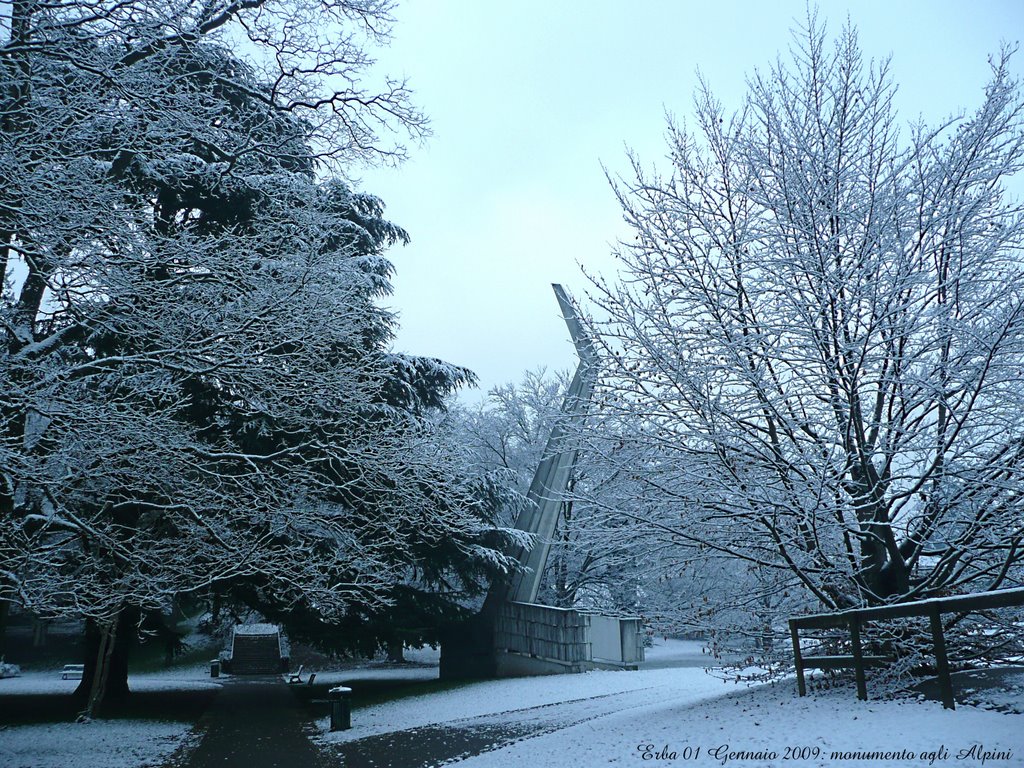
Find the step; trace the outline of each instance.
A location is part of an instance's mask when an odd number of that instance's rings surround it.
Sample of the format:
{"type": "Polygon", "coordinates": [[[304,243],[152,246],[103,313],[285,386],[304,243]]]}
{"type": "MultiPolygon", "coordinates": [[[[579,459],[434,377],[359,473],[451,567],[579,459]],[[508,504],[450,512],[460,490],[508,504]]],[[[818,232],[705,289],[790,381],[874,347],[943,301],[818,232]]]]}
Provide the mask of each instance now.
{"type": "Polygon", "coordinates": [[[277,635],[235,635],[231,666],[232,673],[237,675],[252,674],[274,674],[281,671],[280,647],[277,635]]]}

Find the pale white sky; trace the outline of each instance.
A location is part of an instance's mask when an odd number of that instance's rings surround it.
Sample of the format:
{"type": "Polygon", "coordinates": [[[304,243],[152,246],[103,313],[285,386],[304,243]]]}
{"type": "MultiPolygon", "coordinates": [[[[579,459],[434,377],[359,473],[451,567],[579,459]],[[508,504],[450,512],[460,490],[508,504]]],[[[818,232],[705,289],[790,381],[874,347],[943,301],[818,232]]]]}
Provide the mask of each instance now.
{"type": "MultiPolygon", "coordinates": [[[[648,164],[664,164],[664,112],[688,116],[699,67],[728,109],[739,105],[747,73],[766,66],[790,45],[790,29],[806,16],[804,0],[618,0],[399,0],[392,47],[379,52],[380,69],[408,77],[431,121],[435,136],[399,169],[362,172],[363,189],[383,197],[390,218],[411,232],[412,244],[389,252],[398,270],[391,304],[402,315],[397,350],[438,357],[473,368],[482,383],[478,398],[490,387],[518,379],[526,368],[573,368],[577,360],[549,284],[560,281],[574,295],[583,296],[587,285],[579,267],[611,273],[610,243],[627,232],[601,166],[624,172],[627,144],[648,164]]],[[[859,30],[867,58],[893,57],[892,71],[900,88],[897,101],[904,123],[922,116],[930,122],[978,104],[989,74],[987,55],[1024,34],[1023,0],[823,0],[819,11],[836,31],[849,16],[859,30]]],[[[1024,72],[1023,51],[1013,62],[1019,77],[1024,72]]]]}

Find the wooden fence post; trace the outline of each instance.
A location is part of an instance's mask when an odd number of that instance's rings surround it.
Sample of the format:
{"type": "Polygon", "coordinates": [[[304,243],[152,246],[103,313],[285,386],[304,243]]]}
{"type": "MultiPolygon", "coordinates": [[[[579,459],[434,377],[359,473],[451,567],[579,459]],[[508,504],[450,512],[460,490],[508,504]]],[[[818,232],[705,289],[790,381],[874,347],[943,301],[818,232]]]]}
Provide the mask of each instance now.
{"type": "Polygon", "coordinates": [[[955,704],[943,631],[940,608],[936,605],[929,609],[929,613],[934,651],[936,659],[939,685],[944,708],[955,709],[955,704]]]}
{"type": "Polygon", "coordinates": [[[857,695],[860,700],[867,700],[865,669],[861,643],[860,628],[860,618],[857,613],[853,613],[850,617],[849,624],[857,690],[857,695]]]}
{"type": "Polygon", "coordinates": [[[801,697],[806,695],[806,691],[803,662],[799,642],[799,632],[795,621],[791,619],[789,622],[794,653],[795,669],[797,677],[798,689],[798,693],[801,697]]]}

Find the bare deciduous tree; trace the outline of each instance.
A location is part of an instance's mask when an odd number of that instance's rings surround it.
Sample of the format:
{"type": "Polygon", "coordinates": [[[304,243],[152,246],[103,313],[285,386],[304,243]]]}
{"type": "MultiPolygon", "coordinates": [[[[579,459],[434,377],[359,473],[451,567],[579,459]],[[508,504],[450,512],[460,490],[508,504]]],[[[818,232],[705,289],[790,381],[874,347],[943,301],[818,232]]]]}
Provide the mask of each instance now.
{"type": "MultiPolygon", "coordinates": [[[[1021,206],[1007,199],[1003,187],[1024,161],[1023,104],[1006,49],[992,59],[992,78],[979,109],[932,128],[918,125],[899,133],[887,63],[864,63],[854,29],[844,29],[832,49],[813,15],[796,40],[791,59],[751,78],[745,104],[730,117],[705,87],[696,97],[694,127],[669,124],[671,175],[660,177],[634,161],[635,178],[615,185],[636,240],[618,249],[623,273],[618,283],[594,280],[595,329],[606,363],[600,400],[606,445],[632,445],[624,468],[647,490],[624,510],[678,544],[680,556],[698,564],[706,557],[738,558],[756,568],[770,595],[801,594],[804,604],[831,609],[1021,584],[1024,555],[1024,271],[1021,206]]],[[[775,618],[794,608],[793,598],[773,604],[775,618]]]]}

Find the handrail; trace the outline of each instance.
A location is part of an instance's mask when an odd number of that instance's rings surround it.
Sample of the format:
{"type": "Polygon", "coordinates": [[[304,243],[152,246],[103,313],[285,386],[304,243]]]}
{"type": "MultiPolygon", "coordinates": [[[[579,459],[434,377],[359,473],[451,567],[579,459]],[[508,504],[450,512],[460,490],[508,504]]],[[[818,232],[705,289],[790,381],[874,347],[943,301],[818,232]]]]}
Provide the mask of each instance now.
{"type": "Polygon", "coordinates": [[[875,620],[928,615],[936,607],[940,613],[966,612],[1024,605],[1024,587],[980,593],[928,599],[916,601],[864,608],[849,609],[833,613],[813,614],[789,619],[791,623],[796,622],[800,628],[832,628],[846,623],[846,617],[856,615],[862,620],[875,620]],[[825,623],[843,617],[840,624],[825,623]]]}

